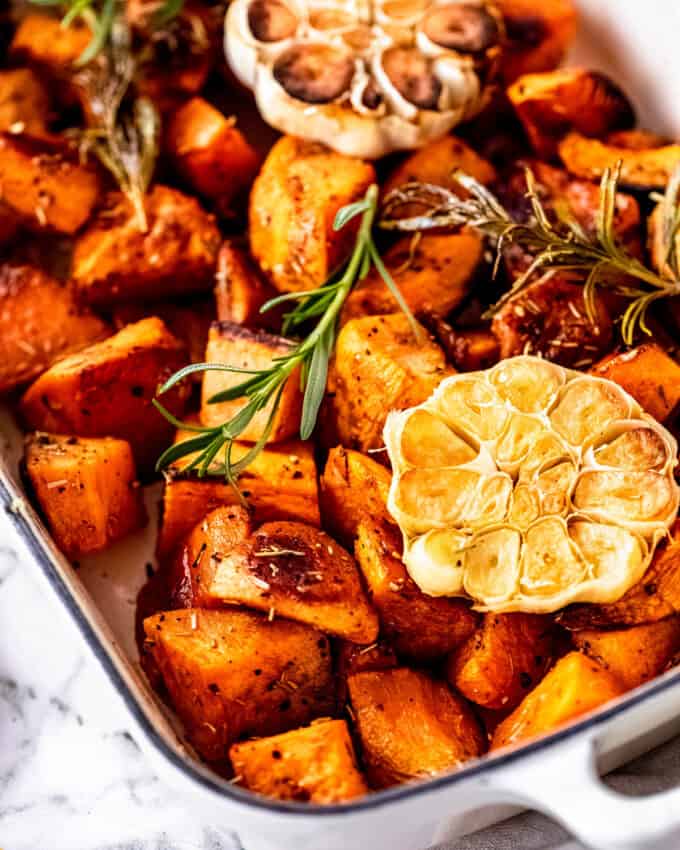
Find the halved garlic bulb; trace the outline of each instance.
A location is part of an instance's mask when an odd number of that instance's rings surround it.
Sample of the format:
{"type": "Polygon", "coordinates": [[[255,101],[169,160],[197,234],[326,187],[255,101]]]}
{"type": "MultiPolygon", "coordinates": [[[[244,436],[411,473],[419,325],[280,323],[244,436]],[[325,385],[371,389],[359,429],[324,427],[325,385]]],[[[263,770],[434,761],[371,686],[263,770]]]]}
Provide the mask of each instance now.
{"type": "Polygon", "coordinates": [[[263,118],[276,129],[307,139],[322,142],[342,153],[372,159],[396,150],[415,148],[446,133],[450,128],[476,114],[486,103],[503,41],[503,19],[491,0],[273,0],[232,0],[225,21],[225,53],[235,75],[252,90],[263,118]]]}
{"type": "Polygon", "coordinates": [[[415,408],[389,414],[385,428],[385,441],[394,472],[387,506],[404,534],[404,562],[417,584],[426,594],[470,597],[480,610],[499,611],[553,612],[573,602],[614,603],[643,575],[658,543],[679,513],[680,489],[673,478],[677,457],[677,442],[665,428],[642,411],[636,401],[613,382],[563,368],[534,357],[522,356],[505,360],[490,370],[447,377],[427,401],[415,408]]]}

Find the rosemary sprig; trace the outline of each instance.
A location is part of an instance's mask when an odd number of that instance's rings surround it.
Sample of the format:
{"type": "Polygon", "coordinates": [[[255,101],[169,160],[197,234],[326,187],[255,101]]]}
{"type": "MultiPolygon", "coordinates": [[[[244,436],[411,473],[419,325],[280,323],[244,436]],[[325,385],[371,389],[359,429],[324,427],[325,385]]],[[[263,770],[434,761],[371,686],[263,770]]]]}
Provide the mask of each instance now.
{"type": "Polygon", "coordinates": [[[325,390],[329,362],[335,343],[339,316],[346,299],[353,288],[374,266],[411,322],[416,334],[420,329],[380,257],[372,236],[372,229],[377,211],[378,187],[372,184],[363,199],[338,210],[333,227],[337,232],[357,217],[361,217],[354,248],[346,264],[317,289],[285,294],[272,299],[261,308],[262,313],[282,303],[293,302],[295,306],[285,317],[282,331],[285,335],[316,319],[313,329],[286,354],[273,359],[271,366],[262,370],[249,372],[226,364],[210,363],[193,364],[177,372],[159,389],[159,396],[165,393],[190,374],[201,371],[243,372],[248,376],[242,382],[211,397],[207,403],[217,403],[244,398],[247,402],[232,419],[217,428],[186,425],[179,421],[155,399],[156,408],[174,425],[196,432],[196,436],[173,445],[162,454],[156,467],[159,471],[182,458],[193,455],[183,472],[196,470],[199,475],[223,475],[234,487],[239,474],[250,464],[263,448],[271,431],[284,386],[295,370],[300,369],[301,385],[304,391],[300,433],[301,439],[308,439],[313,432],[325,390]],[[259,441],[237,460],[232,457],[233,445],[258,412],[272,404],[267,424],[259,441]],[[221,462],[215,461],[220,452],[223,458],[221,462]]]}
{"type": "Polygon", "coordinates": [[[656,273],[627,252],[618,242],[614,230],[614,219],[621,164],[614,169],[606,169],[601,181],[597,229],[594,235],[587,234],[558,204],[555,209],[556,221],[551,220],[539,199],[532,171],[526,170],[527,194],[533,214],[527,223],[517,223],[493,194],[470,176],[459,173],[454,178],[468,193],[463,199],[447,188],[412,181],[393,191],[386,199],[380,226],[386,229],[416,232],[441,227],[472,227],[495,242],[497,250],[495,273],[505,244],[516,244],[534,258],[528,269],[514,282],[512,288],[488,311],[491,316],[534,280],[536,272],[568,270],[584,272],[584,299],[591,322],[596,320],[595,300],[596,286],[604,286],[632,300],[621,317],[621,334],[625,344],[632,344],[637,329],[651,335],[646,319],[649,307],[657,300],[680,294],[680,263],[676,237],[680,231],[680,169],[670,182],[663,200],[663,223],[668,275],[656,273]],[[423,208],[422,214],[406,218],[399,218],[399,209],[408,204],[416,204],[423,208]]]}

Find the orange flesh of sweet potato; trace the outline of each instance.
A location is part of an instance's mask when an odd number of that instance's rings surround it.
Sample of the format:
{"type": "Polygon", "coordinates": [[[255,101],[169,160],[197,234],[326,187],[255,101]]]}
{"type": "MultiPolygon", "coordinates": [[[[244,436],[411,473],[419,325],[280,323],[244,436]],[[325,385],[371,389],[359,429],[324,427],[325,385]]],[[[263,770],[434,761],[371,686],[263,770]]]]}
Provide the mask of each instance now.
{"type": "Polygon", "coordinates": [[[434,680],[423,673],[404,668],[358,673],[349,678],[348,683],[353,713],[369,782],[379,789],[418,778],[431,777],[460,766],[465,762],[482,754],[484,750],[483,737],[475,716],[463,700],[455,696],[446,683],[434,680]]]}
{"type": "Polygon", "coordinates": [[[215,293],[218,320],[256,328],[275,330],[280,329],[282,320],[282,311],[275,309],[262,314],[259,309],[278,293],[271,285],[263,279],[247,252],[228,240],[222,244],[218,258],[215,293]]]}
{"type": "Polygon", "coordinates": [[[426,661],[448,654],[472,635],[477,625],[477,617],[462,600],[443,597],[432,597],[422,593],[408,574],[401,559],[402,543],[396,527],[375,518],[365,518],[359,523],[355,554],[367,585],[370,597],[379,614],[383,634],[399,653],[418,660],[426,661]]]}
{"type": "Polygon", "coordinates": [[[617,678],[594,661],[578,652],[571,652],[559,660],[538,686],[527,695],[514,712],[499,724],[493,735],[491,750],[514,745],[553,731],[589,712],[598,708],[623,693],[624,688],[617,678]]]}
{"type": "Polygon", "coordinates": [[[298,522],[271,522],[263,525],[245,541],[228,551],[223,551],[204,590],[214,604],[242,604],[312,625],[324,631],[358,643],[369,644],[377,638],[379,626],[377,615],[365,595],[354,559],[338,544],[322,531],[298,522]]]}
{"type": "Polygon", "coordinates": [[[128,300],[157,299],[211,290],[221,237],[213,217],[202,209],[196,199],[166,186],[155,185],[144,200],[148,231],[142,233],[131,205],[120,192],[110,192],[94,219],[76,240],[73,258],[73,279],[82,299],[90,303],[109,305],[128,300]]]}
{"type": "Polygon", "coordinates": [[[170,697],[170,701],[183,723],[189,740],[207,761],[225,761],[231,744],[241,737],[270,735],[289,730],[329,713],[332,707],[332,676],[328,640],[313,628],[281,619],[270,622],[260,614],[237,610],[215,611],[184,608],[155,615],[144,620],[145,646],[157,664],[170,697]]]}
{"type": "MultiPolygon", "coordinates": [[[[291,350],[294,344],[284,338],[261,332],[255,332],[230,322],[217,322],[211,327],[205,358],[207,362],[217,362],[248,370],[260,370],[271,367],[273,358],[283,356],[291,350]]],[[[247,402],[240,399],[215,403],[209,403],[212,396],[238,385],[250,376],[241,372],[205,371],[203,379],[202,402],[200,417],[203,425],[213,427],[220,426],[234,417],[247,402]]],[[[268,440],[272,443],[281,442],[297,435],[299,431],[302,400],[300,386],[299,367],[296,367],[287,380],[276,411],[268,440]]],[[[239,436],[242,440],[255,442],[264,434],[273,406],[273,398],[265,408],[257,412],[239,436]]]]}
{"type": "Polygon", "coordinates": [[[310,726],[268,738],[250,741],[233,745],[230,751],[230,758],[236,775],[240,777],[240,784],[255,792],[279,799],[324,804],[337,803],[358,798],[368,792],[368,787],[359,769],[347,723],[343,720],[319,720],[310,726]]]}
{"type": "Polygon", "coordinates": [[[0,265],[0,393],[31,381],[61,357],[79,350],[109,335],[110,331],[106,323],[86,310],[79,308],[69,287],[35,267],[6,263],[0,265]]]}
{"type": "Polygon", "coordinates": [[[448,680],[469,700],[487,709],[498,710],[514,708],[532,687],[540,681],[550,663],[552,655],[552,618],[535,615],[517,613],[513,614],[485,614],[480,629],[448,659],[448,680]]]}
{"type": "Polygon", "coordinates": [[[442,319],[434,316],[431,326],[437,340],[445,352],[447,358],[459,372],[476,371],[488,368],[495,364],[499,359],[499,341],[495,334],[487,327],[471,328],[455,328],[442,319]]]}
{"type": "MultiPolygon", "coordinates": [[[[172,438],[173,428],[151,404],[159,386],[187,361],[185,349],[158,318],[148,318],[125,328],[103,342],[97,343],[56,363],[30,386],[21,400],[21,414],[30,427],[37,430],[86,436],[112,436],[127,440],[131,444],[138,466],[152,466],[160,452],[172,438]]],[[[182,414],[190,387],[179,385],[163,396],[163,404],[177,416],[182,414]]]]}
{"type": "Polygon", "coordinates": [[[67,27],[62,26],[58,18],[36,13],[32,13],[23,17],[16,30],[9,50],[13,58],[43,68],[51,75],[59,78],[71,71],[71,67],[87,47],[92,37],[92,33],[90,29],[76,21],[67,27]]]}
{"type": "Polygon", "coordinates": [[[680,617],[674,616],[658,622],[632,627],[628,629],[602,630],[591,629],[573,633],[572,638],[575,646],[610,672],[628,689],[632,689],[650,680],[664,671],[674,654],[680,647],[680,617]]]}
{"type": "Polygon", "coordinates": [[[36,433],[29,438],[25,451],[26,470],[38,501],[57,545],[69,558],[77,558],[85,554],[99,551],[146,524],[146,513],[136,477],[135,465],[129,443],[111,438],[87,439],[36,433]]]}
{"type": "Polygon", "coordinates": [[[320,483],[320,501],[324,524],[335,537],[350,546],[356,536],[358,524],[364,517],[381,518],[388,518],[386,503],[392,475],[386,468],[368,456],[352,450],[338,446],[330,450],[320,483]]]}
{"type": "Polygon", "coordinates": [[[0,132],[25,133],[39,135],[46,132],[46,122],[50,106],[48,92],[37,74],[29,68],[17,68],[0,71],[0,132]]]}
{"type": "Polygon", "coordinates": [[[358,221],[338,231],[333,230],[334,217],[340,208],[363,197],[369,186],[376,181],[373,166],[357,159],[334,152],[322,145],[285,135],[272,148],[253,186],[250,197],[249,228],[251,252],[276,289],[282,292],[316,288],[321,285],[346,257],[354,241],[358,221]]]}

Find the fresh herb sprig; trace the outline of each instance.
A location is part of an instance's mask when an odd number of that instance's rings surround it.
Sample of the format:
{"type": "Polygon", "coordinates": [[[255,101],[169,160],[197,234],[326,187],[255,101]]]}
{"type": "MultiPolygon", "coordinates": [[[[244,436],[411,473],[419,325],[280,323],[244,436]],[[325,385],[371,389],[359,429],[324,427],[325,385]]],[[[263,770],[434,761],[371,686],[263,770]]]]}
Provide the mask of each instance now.
{"type": "Polygon", "coordinates": [[[604,172],[600,187],[600,201],[595,234],[589,234],[559,205],[555,205],[555,221],[549,217],[539,197],[532,171],[526,170],[527,194],[533,214],[527,223],[516,223],[494,194],[470,176],[458,172],[454,178],[467,193],[464,198],[443,187],[415,182],[408,183],[392,192],[386,199],[380,226],[386,229],[415,232],[442,227],[472,227],[496,243],[496,269],[506,244],[518,245],[534,258],[531,265],[513,284],[512,288],[488,311],[491,316],[533,281],[537,272],[570,270],[584,272],[584,299],[591,322],[596,322],[595,294],[597,285],[606,287],[632,300],[621,317],[621,334],[625,344],[632,344],[637,330],[651,334],[646,318],[650,306],[657,300],[680,294],[680,261],[677,236],[680,231],[680,170],[671,180],[663,200],[663,234],[667,275],[657,273],[632,256],[619,244],[614,231],[614,219],[621,164],[604,172]],[[420,215],[401,218],[398,211],[407,205],[416,204],[424,210],[420,215]]]}
{"type": "Polygon", "coordinates": [[[284,387],[295,371],[299,369],[301,386],[304,392],[299,437],[307,440],[313,432],[325,391],[329,362],[335,343],[339,317],[347,297],[357,283],[365,278],[371,267],[375,268],[411,322],[415,333],[419,334],[419,328],[394,281],[385,267],[373,239],[372,230],[377,211],[378,187],[371,184],[363,199],[339,209],[332,227],[338,232],[359,216],[360,221],[353,250],[347,262],[319,288],[285,294],[272,299],[261,308],[261,313],[291,301],[295,306],[284,318],[282,332],[286,334],[296,331],[316,320],[310,332],[282,356],[274,358],[269,368],[251,371],[220,363],[193,364],[177,372],[158,390],[161,396],[190,374],[206,371],[242,372],[248,376],[236,385],[214,395],[208,401],[209,405],[244,398],[245,404],[232,419],[220,426],[211,428],[185,424],[177,420],[158,400],[154,400],[155,407],[175,426],[196,432],[196,436],[173,445],[162,454],[157,463],[157,469],[161,470],[181,459],[192,456],[182,472],[196,471],[199,476],[222,475],[235,486],[238,476],[262,450],[271,432],[284,387]],[[268,420],[259,440],[237,460],[232,456],[234,444],[256,415],[271,404],[268,420]]]}

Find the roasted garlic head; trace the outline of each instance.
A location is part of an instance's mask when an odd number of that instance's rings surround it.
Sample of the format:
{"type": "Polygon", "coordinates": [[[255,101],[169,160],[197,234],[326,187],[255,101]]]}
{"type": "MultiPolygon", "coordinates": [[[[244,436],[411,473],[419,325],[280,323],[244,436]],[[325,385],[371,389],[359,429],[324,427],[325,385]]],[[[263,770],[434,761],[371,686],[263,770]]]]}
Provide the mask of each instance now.
{"type": "Polygon", "coordinates": [[[232,0],[226,17],[224,50],[235,75],[254,92],[259,110],[267,122],[283,132],[323,143],[342,153],[372,159],[396,150],[415,148],[446,133],[450,128],[478,112],[485,102],[500,55],[503,32],[502,18],[492,3],[485,0],[232,0]]]}
{"type": "Polygon", "coordinates": [[[677,516],[680,493],[673,474],[677,458],[677,442],[664,427],[642,411],[636,401],[614,382],[572,371],[533,356],[506,359],[487,371],[461,374],[445,379],[425,404],[389,415],[384,434],[394,473],[387,507],[405,535],[404,561],[415,582],[429,595],[469,596],[482,611],[552,612],[572,602],[612,603],[643,576],[656,546],[677,516]]]}

